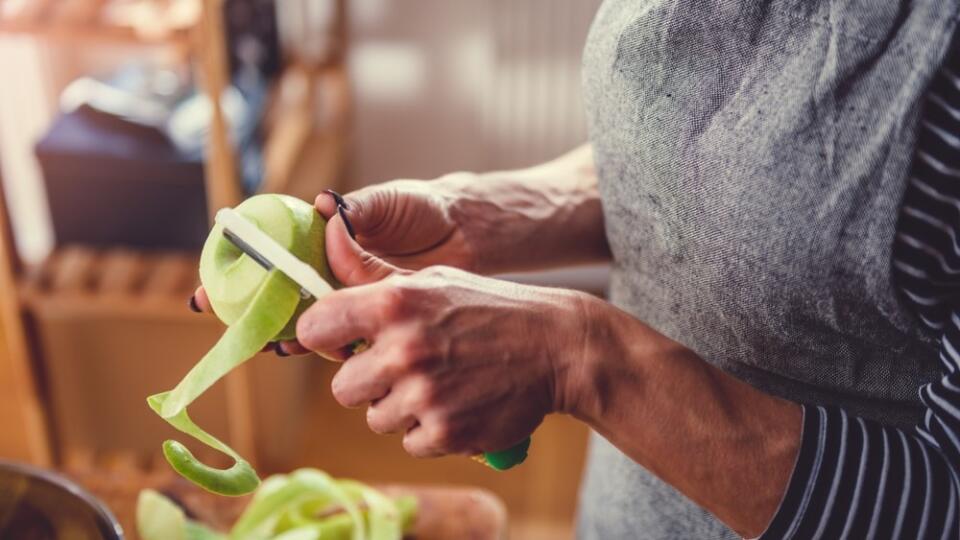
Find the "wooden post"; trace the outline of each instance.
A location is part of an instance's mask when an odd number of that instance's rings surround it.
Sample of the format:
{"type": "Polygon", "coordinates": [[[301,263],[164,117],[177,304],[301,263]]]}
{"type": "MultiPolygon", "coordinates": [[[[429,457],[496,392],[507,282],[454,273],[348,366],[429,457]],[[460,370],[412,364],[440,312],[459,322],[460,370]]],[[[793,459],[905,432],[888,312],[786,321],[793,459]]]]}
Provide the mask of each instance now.
{"type": "Polygon", "coordinates": [[[7,210],[4,193],[0,181],[0,427],[0,457],[11,458],[28,461],[41,466],[50,466],[52,461],[46,413],[38,391],[38,386],[34,373],[18,291],[16,277],[19,264],[7,210]]]}
{"type": "Polygon", "coordinates": [[[347,0],[334,0],[335,4],[334,34],[335,46],[335,50],[331,60],[335,63],[342,63],[346,62],[347,49],[349,44],[348,5],[347,0]]]}
{"type": "MultiPolygon", "coordinates": [[[[224,0],[203,0],[203,8],[200,23],[194,36],[199,60],[200,79],[211,105],[212,114],[205,167],[205,181],[207,200],[211,224],[216,211],[221,208],[238,204],[242,199],[235,154],[231,145],[227,123],[221,105],[221,97],[229,85],[229,70],[223,16],[224,0]]],[[[255,465],[256,459],[251,387],[247,369],[241,366],[226,377],[225,381],[227,398],[229,435],[232,446],[255,465]]]]}
{"type": "Polygon", "coordinates": [[[222,110],[221,97],[229,86],[229,70],[223,16],[223,8],[224,0],[203,0],[203,10],[195,37],[198,53],[201,83],[211,104],[212,116],[209,131],[208,150],[206,162],[206,187],[209,211],[211,216],[219,209],[225,206],[234,206],[242,200],[235,156],[231,144],[227,121],[222,110]]]}

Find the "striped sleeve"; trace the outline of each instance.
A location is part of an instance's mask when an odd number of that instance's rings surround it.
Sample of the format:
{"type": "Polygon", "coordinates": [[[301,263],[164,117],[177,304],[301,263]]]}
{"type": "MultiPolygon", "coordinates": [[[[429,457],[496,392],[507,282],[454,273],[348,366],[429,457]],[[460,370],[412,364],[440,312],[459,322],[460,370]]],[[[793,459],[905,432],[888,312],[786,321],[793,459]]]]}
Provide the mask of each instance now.
{"type": "Polygon", "coordinates": [[[954,52],[932,83],[921,123],[910,179],[902,202],[893,252],[892,271],[898,289],[924,326],[939,339],[939,357],[943,377],[920,388],[919,397],[926,409],[923,421],[915,430],[900,430],[850,415],[838,408],[805,405],[801,446],[795,467],[780,507],[761,539],[960,539],[960,76],[960,52],[954,52]]]}
{"type": "Polygon", "coordinates": [[[960,537],[960,520],[958,516],[960,485],[956,465],[939,446],[932,444],[930,433],[914,434],[848,415],[841,409],[811,406],[804,409],[804,432],[796,466],[780,508],[761,539],[853,539],[870,538],[913,539],[955,539],[960,537]]]}

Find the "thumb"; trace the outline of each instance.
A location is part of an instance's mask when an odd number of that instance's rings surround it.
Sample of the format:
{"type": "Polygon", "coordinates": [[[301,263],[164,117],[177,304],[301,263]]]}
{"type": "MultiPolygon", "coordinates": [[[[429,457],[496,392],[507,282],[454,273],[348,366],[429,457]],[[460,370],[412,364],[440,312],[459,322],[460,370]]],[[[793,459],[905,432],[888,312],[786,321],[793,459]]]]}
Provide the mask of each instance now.
{"type": "Polygon", "coordinates": [[[410,201],[401,194],[395,186],[392,187],[388,184],[366,187],[343,197],[329,190],[317,196],[315,206],[320,214],[327,219],[331,219],[341,212],[349,220],[351,236],[358,240],[364,248],[377,252],[393,252],[418,251],[409,247],[410,242],[415,243],[414,248],[420,247],[421,235],[415,234],[408,240],[404,240],[403,231],[409,229],[418,222],[416,208],[410,208],[410,201]]]}
{"type": "Polygon", "coordinates": [[[366,188],[350,194],[347,198],[330,189],[321,193],[316,197],[314,205],[318,212],[326,219],[330,220],[338,214],[338,207],[342,207],[349,215],[350,222],[356,232],[365,233],[381,225],[385,218],[389,205],[382,190],[373,190],[366,188]]]}
{"type": "Polygon", "coordinates": [[[327,223],[325,238],[327,259],[334,276],[342,283],[347,286],[352,286],[366,284],[378,281],[395,274],[406,274],[408,271],[395,267],[363,249],[356,241],[351,238],[340,215],[334,215],[327,223]]]}

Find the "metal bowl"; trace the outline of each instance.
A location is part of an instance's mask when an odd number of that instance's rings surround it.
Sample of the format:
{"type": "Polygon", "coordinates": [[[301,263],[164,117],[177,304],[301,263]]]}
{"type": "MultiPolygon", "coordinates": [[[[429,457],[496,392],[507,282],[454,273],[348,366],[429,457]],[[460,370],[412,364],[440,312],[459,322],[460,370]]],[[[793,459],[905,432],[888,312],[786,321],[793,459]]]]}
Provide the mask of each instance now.
{"type": "Polygon", "coordinates": [[[0,538],[14,538],[20,540],[123,540],[124,536],[120,526],[113,514],[98,500],[76,484],[57,474],[23,464],[0,460],[0,538]]]}

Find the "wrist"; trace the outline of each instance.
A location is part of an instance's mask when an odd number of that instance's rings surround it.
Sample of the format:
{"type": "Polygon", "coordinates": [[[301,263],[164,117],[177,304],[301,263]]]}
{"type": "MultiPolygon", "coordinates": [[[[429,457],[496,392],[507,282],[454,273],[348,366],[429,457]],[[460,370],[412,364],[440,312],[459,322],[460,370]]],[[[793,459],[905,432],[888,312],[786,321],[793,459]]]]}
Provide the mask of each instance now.
{"type": "Polygon", "coordinates": [[[585,419],[601,415],[605,407],[604,401],[605,395],[601,390],[604,386],[605,363],[615,362],[623,356],[612,314],[613,308],[603,300],[587,293],[570,290],[564,312],[560,314],[560,323],[555,335],[569,336],[563,343],[562,348],[553,355],[554,361],[555,412],[571,415],[578,418],[585,419]]]}
{"type": "Polygon", "coordinates": [[[579,328],[578,345],[563,356],[558,378],[559,411],[574,416],[597,429],[602,429],[605,420],[622,401],[634,402],[652,396],[647,385],[656,379],[656,373],[666,364],[688,361],[696,356],[688,349],[602,299],[592,295],[578,292],[575,298],[578,303],[575,319],[579,328]]]}

